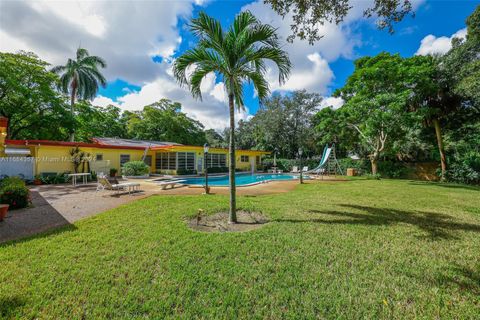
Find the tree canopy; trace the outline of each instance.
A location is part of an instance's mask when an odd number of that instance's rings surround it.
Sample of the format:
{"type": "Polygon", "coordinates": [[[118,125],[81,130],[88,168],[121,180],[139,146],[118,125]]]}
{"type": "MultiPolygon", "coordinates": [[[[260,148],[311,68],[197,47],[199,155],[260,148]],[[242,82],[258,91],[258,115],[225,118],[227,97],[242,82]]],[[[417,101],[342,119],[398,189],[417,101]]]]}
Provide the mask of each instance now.
{"type": "MultiPolygon", "coordinates": [[[[319,33],[318,27],[327,23],[333,23],[337,24],[341,23],[351,10],[356,1],[351,0],[264,0],[264,2],[270,4],[273,10],[278,14],[283,17],[292,12],[293,23],[291,26],[292,34],[287,38],[291,42],[296,36],[302,40],[308,40],[310,44],[322,38],[323,35],[319,33]]],[[[376,24],[379,29],[388,29],[389,33],[394,33],[394,24],[400,22],[408,13],[413,15],[412,8],[412,4],[410,0],[373,0],[371,6],[367,7],[363,12],[364,17],[368,18],[373,17],[377,19],[376,24]]]]}

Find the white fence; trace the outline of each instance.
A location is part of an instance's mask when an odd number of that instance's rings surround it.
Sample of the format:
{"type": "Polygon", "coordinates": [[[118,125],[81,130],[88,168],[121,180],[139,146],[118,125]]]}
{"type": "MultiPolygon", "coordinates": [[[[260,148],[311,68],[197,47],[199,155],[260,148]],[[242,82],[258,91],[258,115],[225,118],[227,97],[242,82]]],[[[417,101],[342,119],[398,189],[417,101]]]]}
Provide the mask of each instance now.
{"type": "Polygon", "coordinates": [[[31,157],[0,157],[0,176],[6,175],[10,177],[13,176],[19,176],[25,179],[32,180],[34,177],[34,172],[35,158],[31,157]]]}

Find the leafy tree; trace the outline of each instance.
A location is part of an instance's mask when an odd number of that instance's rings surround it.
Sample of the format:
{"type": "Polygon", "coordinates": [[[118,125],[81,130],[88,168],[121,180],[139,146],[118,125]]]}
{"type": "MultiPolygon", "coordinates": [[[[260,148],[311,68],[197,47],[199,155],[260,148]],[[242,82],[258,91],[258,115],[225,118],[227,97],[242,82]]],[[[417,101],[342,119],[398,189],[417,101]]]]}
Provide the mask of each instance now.
{"type": "MultiPolygon", "coordinates": [[[[60,81],[59,88],[66,94],[70,94],[70,111],[73,117],[74,113],[75,99],[88,100],[95,98],[100,85],[104,87],[106,86],[106,80],[98,69],[99,67],[104,68],[106,67],[106,62],[101,58],[97,56],[90,56],[88,51],[82,48],[78,48],[76,54],[76,59],[68,59],[66,66],[56,66],[51,71],[60,75],[60,81]]],[[[70,134],[70,141],[74,141],[74,127],[70,134]]]]}
{"type": "Polygon", "coordinates": [[[67,130],[72,127],[73,123],[72,119],[68,113],[63,98],[54,90],[58,77],[47,70],[48,63],[39,59],[34,53],[20,52],[16,54],[8,53],[0,53],[0,115],[9,118],[8,133],[8,139],[47,139],[60,140],[64,138],[67,130]],[[52,125],[60,122],[63,126],[52,125]]]}
{"type": "Polygon", "coordinates": [[[251,142],[249,142],[259,149],[272,151],[276,150],[280,156],[294,158],[301,146],[305,150],[305,155],[312,155],[317,150],[312,128],[312,120],[319,106],[322,99],[320,95],[303,91],[296,91],[286,96],[275,94],[263,104],[257,113],[249,122],[249,126],[243,125],[248,129],[240,135],[245,136],[251,135],[251,142]]]}
{"type": "Polygon", "coordinates": [[[246,11],[238,14],[228,30],[224,31],[219,21],[212,18],[202,12],[199,17],[191,20],[190,29],[199,39],[195,48],[188,50],[174,62],[174,75],[181,85],[187,86],[194,97],[201,99],[201,82],[208,74],[213,72],[222,77],[225,85],[229,100],[230,125],[229,148],[230,201],[229,220],[232,224],[237,221],[236,215],[235,156],[235,123],[234,114],[236,105],[238,109],[244,109],[243,92],[243,84],[248,81],[253,83],[259,99],[262,103],[269,94],[269,86],[264,76],[266,69],[266,61],[272,61],[279,69],[279,83],[284,82],[289,74],[291,66],[288,56],[280,47],[275,28],[269,25],[260,23],[251,12],[246,11]]]}
{"type": "Polygon", "coordinates": [[[206,140],[211,147],[223,148],[228,147],[228,143],[222,135],[213,129],[207,129],[209,130],[205,130],[205,134],[206,140]]]}
{"type": "Polygon", "coordinates": [[[76,124],[76,139],[79,141],[89,142],[92,137],[112,137],[127,138],[126,117],[122,116],[121,109],[115,106],[111,105],[105,107],[93,106],[87,101],[82,101],[76,104],[76,110],[77,110],[75,118],[76,124]]]}
{"type": "Polygon", "coordinates": [[[368,152],[368,156],[371,162],[372,174],[376,174],[378,170],[378,161],[381,155],[392,148],[392,142],[404,136],[403,127],[408,117],[415,116],[406,112],[408,99],[412,94],[412,89],[405,81],[407,73],[402,64],[402,58],[398,55],[392,55],[388,53],[382,53],[374,57],[364,57],[355,61],[355,71],[348,79],[344,87],[334,93],[344,98],[345,104],[340,108],[345,114],[346,124],[358,133],[361,143],[368,152]]]}
{"type": "Polygon", "coordinates": [[[127,122],[127,135],[132,138],[145,140],[168,141],[191,145],[203,145],[206,141],[205,135],[203,130],[204,128],[200,122],[190,118],[186,114],[181,112],[181,104],[167,99],[163,99],[159,101],[144,107],[142,111],[135,112],[126,114],[127,122]]]}
{"type": "MultiPolygon", "coordinates": [[[[338,24],[342,22],[352,8],[354,1],[350,0],[264,0],[264,2],[270,4],[273,10],[284,18],[289,12],[293,12],[293,24],[291,25],[292,33],[287,39],[291,42],[296,36],[302,40],[307,39],[311,45],[323,36],[319,32],[318,27],[325,24],[326,22],[338,24]]],[[[393,24],[399,22],[408,14],[412,12],[411,0],[373,0],[373,5],[363,11],[363,15],[368,18],[373,16],[377,17],[377,25],[379,29],[388,29],[390,33],[394,32],[393,24]]]]}
{"type": "Polygon", "coordinates": [[[467,26],[467,35],[465,40],[459,39],[453,39],[452,44],[452,48],[445,56],[441,58],[441,64],[442,72],[445,72],[452,80],[454,93],[462,97],[467,103],[480,109],[480,21],[480,4],[473,13],[468,17],[466,22],[467,26]]]}

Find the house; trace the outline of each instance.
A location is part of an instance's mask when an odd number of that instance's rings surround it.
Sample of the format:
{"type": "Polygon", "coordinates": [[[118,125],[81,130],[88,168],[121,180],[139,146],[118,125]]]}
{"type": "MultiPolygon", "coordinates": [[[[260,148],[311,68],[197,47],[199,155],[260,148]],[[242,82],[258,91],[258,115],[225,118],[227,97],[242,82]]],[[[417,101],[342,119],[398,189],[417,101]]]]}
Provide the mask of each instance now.
{"type": "MultiPolygon", "coordinates": [[[[74,172],[74,166],[72,161],[71,150],[77,147],[85,154],[86,164],[76,169],[80,172],[88,170],[107,173],[113,167],[120,172],[121,166],[128,161],[142,160],[149,166],[152,173],[178,174],[195,173],[193,172],[203,173],[206,166],[210,168],[221,168],[217,171],[224,171],[228,164],[228,149],[218,148],[211,148],[205,160],[203,146],[190,146],[172,142],[149,141],[113,138],[93,138],[91,143],[42,140],[14,140],[6,139],[7,119],[0,117],[0,175],[14,175],[21,173],[28,178],[35,175],[70,172],[74,172]]],[[[263,155],[269,154],[269,152],[249,150],[236,150],[236,167],[243,171],[256,171],[261,163],[263,155]]]]}

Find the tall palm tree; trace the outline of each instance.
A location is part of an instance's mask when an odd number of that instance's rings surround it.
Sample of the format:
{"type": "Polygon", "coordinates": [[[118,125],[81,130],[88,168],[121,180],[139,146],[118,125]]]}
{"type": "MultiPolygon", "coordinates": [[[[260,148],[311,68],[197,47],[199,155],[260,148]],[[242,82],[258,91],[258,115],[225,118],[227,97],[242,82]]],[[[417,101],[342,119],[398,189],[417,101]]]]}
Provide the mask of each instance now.
{"type": "MultiPolygon", "coordinates": [[[[96,56],[90,56],[88,51],[83,48],[78,48],[76,54],[76,60],[68,59],[66,66],[55,66],[51,71],[60,75],[60,90],[66,94],[70,94],[71,112],[72,118],[74,114],[74,109],[75,99],[89,100],[94,99],[100,86],[105,87],[107,83],[105,78],[98,69],[99,67],[104,68],[106,67],[106,63],[103,58],[96,56]]],[[[70,134],[70,141],[74,141],[74,128],[70,134]]]]}
{"type": "Polygon", "coordinates": [[[235,123],[234,119],[235,105],[239,110],[244,110],[243,86],[246,82],[253,83],[255,90],[261,103],[268,97],[270,92],[268,83],[265,78],[266,62],[271,61],[276,65],[279,71],[279,80],[280,84],[286,80],[290,72],[291,64],[287,54],[281,49],[275,28],[267,24],[261,24],[252,13],[246,11],[237,15],[233,23],[228,30],[224,31],[219,21],[212,18],[202,12],[197,19],[191,19],[190,30],[199,38],[196,47],[187,51],[174,62],[174,76],[181,85],[187,87],[195,98],[201,99],[201,81],[211,72],[222,78],[228,95],[230,121],[229,140],[229,172],[230,196],[229,223],[237,223],[236,213],[235,156],[235,146],[234,133],[235,123]]]}

